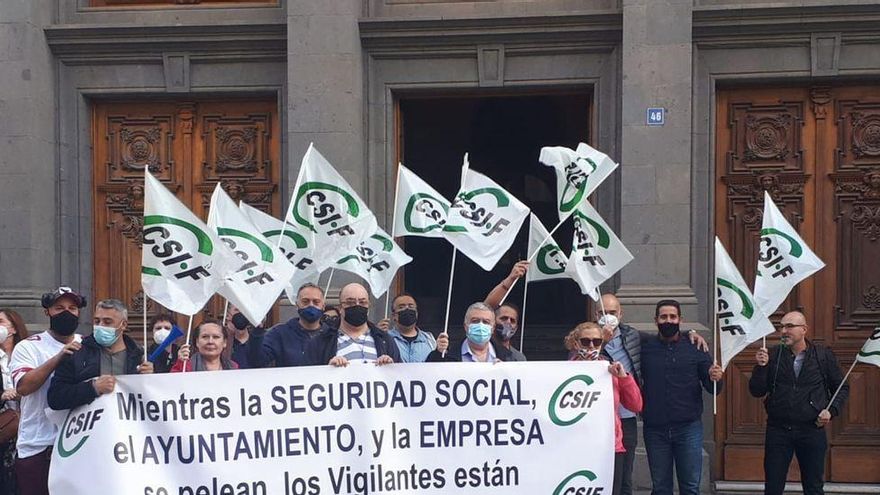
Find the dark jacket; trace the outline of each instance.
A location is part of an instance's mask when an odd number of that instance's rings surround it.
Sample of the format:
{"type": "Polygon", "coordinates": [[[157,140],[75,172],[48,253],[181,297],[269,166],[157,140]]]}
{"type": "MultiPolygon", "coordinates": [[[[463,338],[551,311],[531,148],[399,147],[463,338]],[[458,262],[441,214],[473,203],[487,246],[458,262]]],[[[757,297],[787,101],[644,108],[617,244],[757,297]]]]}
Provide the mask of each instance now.
{"type": "MultiPolygon", "coordinates": [[[[436,349],[429,354],[425,362],[462,362],[462,345],[464,341],[463,340],[454,344],[450,343],[445,356],[436,349]]],[[[492,345],[495,352],[496,358],[502,361],[512,361],[512,352],[508,349],[501,345],[496,345],[493,341],[492,345]]]]}
{"type": "Polygon", "coordinates": [[[820,412],[827,407],[834,418],[838,416],[849,392],[849,384],[844,384],[832,405],[828,407],[828,400],[843,380],[843,376],[833,352],[829,348],[809,342],[799,376],[794,376],[794,354],[788,346],[777,345],[769,351],[770,359],[766,366],[754,366],[752,375],[749,381],[749,392],[756,397],[766,397],[764,402],[768,417],[768,424],[778,426],[813,425],[820,412]],[[824,360],[824,373],[821,369],[824,360]]]}
{"type": "MultiPolygon", "coordinates": [[[[71,409],[91,402],[99,396],[90,380],[101,375],[101,354],[104,348],[95,341],[93,335],[83,338],[81,349],[63,358],[55,370],[48,392],[48,403],[51,408],[57,410],[71,409]]],[[[143,360],[143,350],[130,338],[126,334],[122,334],[126,350],[125,374],[138,374],[137,368],[143,360]]]]}
{"type": "MultiPolygon", "coordinates": [[[[167,352],[167,348],[157,357],[154,363],[154,373],[168,373],[176,361],[179,348],[176,344],[171,344],[171,353],[167,352]]],[[[160,344],[154,344],[149,347],[148,351],[148,355],[151,355],[160,344]]]]}
{"type": "MultiPolygon", "coordinates": [[[[306,347],[305,358],[306,365],[327,365],[331,359],[336,356],[337,348],[337,340],[340,330],[329,328],[323,328],[315,338],[309,341],[306,347]]],[[[369,330],[369,334],[373,339],[375,343],[377,356],[387,355],[391,357],[395,363],[402,363],[397,345],[392,337],[371,323],[368,323],[369,330]]]]}
{"type": "MultiPolygon", "coordinates": [[[[641,369],[643,384],[642,390],[644,401],[642,415],[645,425],[651,427],[666,427],[693,422],[701,418],[703,407],[702,389],[712,394],[713,385],[708,372],[713,362],[710,356],[693,345],[686,334],[681,334],[678,341],[666,343],[657,336],[643,340],[641,350],[641,369]]],[[[719,381],[717,388],[719,394],[722,389],[723,381],[719,381]]]]}
{"type": "Polygon", "coordinates": [[[329,327],[322,323],[319,330],[311,331],[303,329],[297,317],[285,323],[279,324],[267,331],[260,327],[252,329],[247,344],[247,365],[251,368],[261,368],[269,366],[281,367],[300,366],[307,365],[305,354],[307,343],[329,327]]]}
{"type": "MultiPolygon", "coordinates": [[[[648,338],[646,333],[642,333],[635,329],[625,324],[620,324],[618,328],[623,344],[624,350],[632,363],[634,369],[632,371],[635,378],[638,384],[642,385],[641,374],[641,344],[643,339],[648,338]]],[[[602,354],[609,360],[613,361],[613,358],[603,349],[602,354]]]]}

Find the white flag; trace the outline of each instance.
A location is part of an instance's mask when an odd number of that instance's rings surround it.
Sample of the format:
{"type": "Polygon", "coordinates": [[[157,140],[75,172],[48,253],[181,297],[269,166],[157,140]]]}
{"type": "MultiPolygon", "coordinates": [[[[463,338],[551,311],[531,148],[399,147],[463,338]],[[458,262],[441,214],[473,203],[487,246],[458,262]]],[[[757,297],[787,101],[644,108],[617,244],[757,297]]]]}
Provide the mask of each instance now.
{"type": "Polygon", "coordinates": [[[378,227],[376,218],[356,192],[336,171],[333,167],[311,144],[302,161],[300,172],[286,217],[287,222],[296,224],[311,232],[310,244],[314,247],[314,252],[320,254],[315,261],[320,272],[331,266],[335,260],[354,251],[362,241],[374,233],[378,227]]]}
{"type": "Polygon", "coordinates": [[[512,244],[529,212],[529,208],[495,182],[481,173],[469,170],[466,154],[462,171],[462,186],[449,210],[447,226],[444,230],[450,243],[485,270],[491,270],[512,244]]]}
{"type": "Polygon", "coordinates": [[[566,273],[578,283],[584,295],[588,295],[595,300],[599,300],[596,289],[631,261],[633,256],[588,201],[584,201],[578,205],[573,214],[574,224],[573,246],[567,262],[566,273]]]}
{"type": "Polygon", "coordinates": [[[755,299],[765,315],[772,315],[787,297],[789,293],[798,283],[824,267],[824,263],[815,255],[787,221],[773,202],[769,194],[765,190],[763,218],[757,271],[754,288],[755,299]]]}
{"type": "Polygon", "coordinates": [[[534,260],[526,274],[526,281],[529,282],[563,278],[570,278],[565,272],[567,262],[567,258],[535,214],[530,213],[530,226],[528,248],[528,256],[534,260]]]}
{"type": "MultiPolygon", "coordinates": [[[[448,227],[448,213],[450,206],[450,202],[418,176],[400,163],[399,170],[394,218],[393,235],[398,236],[445,237],[444,228],[448,227]]],[[[459,228],[453,230],[463,230],[459,228]]]]}
{"type": "Polygon", "coordinates": [[[237,268],[235,256],[212,230],[194,214],[145,169],[145,197],[141,280],[146,295],[168,309],[186,315],[192,315],[200,311],[217,290],[223,285],[226,275],[237,268]]]}
{"type": "Polygon", "coordinates": [[[880,326],[878,326],[862,347],[856,358],[857,361],[875,365],[876,366],[880,366],[880,326]]]}
{"type": "Polygon", "coordinates": [[[716,236],[715,243],[715,268],[717,304],[717,314],[720,337],[721,365],[723,370],[732,358],[752,342],[775,331],[772,324],[756,302],[739,271],[720,241],[716,236]]]}
{"type": "Polygon", "coordinates": [[[285,226],[282,221],[260,210],[250,206],[242,201],[239,206],[240,210],[245,214],[261,233],[274,246],[278,246],[286,258],[295,268],[285,289],[288,299],[292,304],[296,304],[296,295],[299,287],[308,282],[317,283],[320,273],[315,262],[313,250],[309,243],[312,238],[309,231],[304,230],[297,226],[289,223],[285,226]],[[283,239],[279,240],[283,230],[283,239]]]}
{"type": "Polygon", "coordinates": [[[259,232],[257,228],[236,205],[218,183],[211,197],[208,225],[234,253],[239,265],[236,270],[227,275],[226,283],[217,291],[242,312],[252,324],[259,325],[288,283],[294,271],[293,265],[287,261],[282,252],[259,232]]]}
{"type": "Polygon", "coordinates": [[[386,232],[377,228],[377,232],[365,240],[351,253],[336,261],[335,268],[353,273],[363,278],[369,285],[374,297],[379,298],[386,292],[399,268],[411,262],[412,258],[403,251],[386,232]]]}
{"type": "Polygon", "coordinates": [[[539,157],[540,162],[555,169],[557,180],[557,204],[560,222],[569,217],[581,203],[586,202],[588,198],[598,187],[618,166],[610,157],[584,143],[580,143],[576,151],[565,147],[542,147],[539,157]]]}

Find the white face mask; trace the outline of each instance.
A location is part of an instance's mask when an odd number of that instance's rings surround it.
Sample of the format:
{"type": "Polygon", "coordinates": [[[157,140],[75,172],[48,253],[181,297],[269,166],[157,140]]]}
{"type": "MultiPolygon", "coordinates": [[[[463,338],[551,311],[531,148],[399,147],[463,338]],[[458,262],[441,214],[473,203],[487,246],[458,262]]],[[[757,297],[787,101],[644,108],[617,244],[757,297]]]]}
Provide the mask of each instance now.
{"type": "Polygon", "coordinates": [[[2,325],[0,325],[0,344],[5,343],[5,342],[9,336],[9,331],[7,327],[2,325]]]}
{"type": "Polygon", "coordinates": [[[609,326],[613,329],[612,330],[617,328],[619,324],[619,320],[615,315],[611,314],[606,314],[599,318],[598,324],[602,327],[609,326]]]}
{"type": "Polygon", "coordinates": [[[170,335],[171,331],[170,329],[166,329],[162,328],[164,329],[155,330],[153,334],[154,341],[157,345],[161,345],[162,342],[170,335]]]}

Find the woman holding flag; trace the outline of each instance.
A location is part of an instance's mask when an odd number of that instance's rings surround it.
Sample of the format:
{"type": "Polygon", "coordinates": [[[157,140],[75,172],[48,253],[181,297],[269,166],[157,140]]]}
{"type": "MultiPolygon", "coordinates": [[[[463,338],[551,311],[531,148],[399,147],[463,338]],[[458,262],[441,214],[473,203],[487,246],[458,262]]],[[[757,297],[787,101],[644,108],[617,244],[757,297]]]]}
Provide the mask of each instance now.
{"type": "Polygon", "coordinates": [[[194,334],[194,340],[197,353],[191,354],[189,343],[182,346],[178,355],[178,360],[172,368],[170,372],[211,371],[234,369],[239,369],[238,363],[222,355],[228,344],[227,335],[219,323],[209,320],[199,325],[194,334]]]}

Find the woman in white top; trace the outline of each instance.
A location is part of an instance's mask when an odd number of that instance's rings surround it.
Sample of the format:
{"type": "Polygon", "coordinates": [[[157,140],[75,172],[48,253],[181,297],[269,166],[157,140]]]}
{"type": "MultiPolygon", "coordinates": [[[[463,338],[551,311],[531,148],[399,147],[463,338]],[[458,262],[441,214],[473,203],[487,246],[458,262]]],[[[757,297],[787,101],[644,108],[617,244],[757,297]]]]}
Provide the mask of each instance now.
{"type": "MultiPolygon", "coordinates": [[[[19,410],[19,398],[12,381],[9,364],[10,357],[15,344],[28,337],[28,331],[22,318],[17,312],[7,309],[0,309],[0,371],[2,371],[2,395],[0,395],[0,413],[8,409],[19,410]]],[[[0,493],[16,494],[17,490],[14,472],[14,468],[16,456],[16,439],[12,438],[8,443],[0,445],[0,493]]]]}

